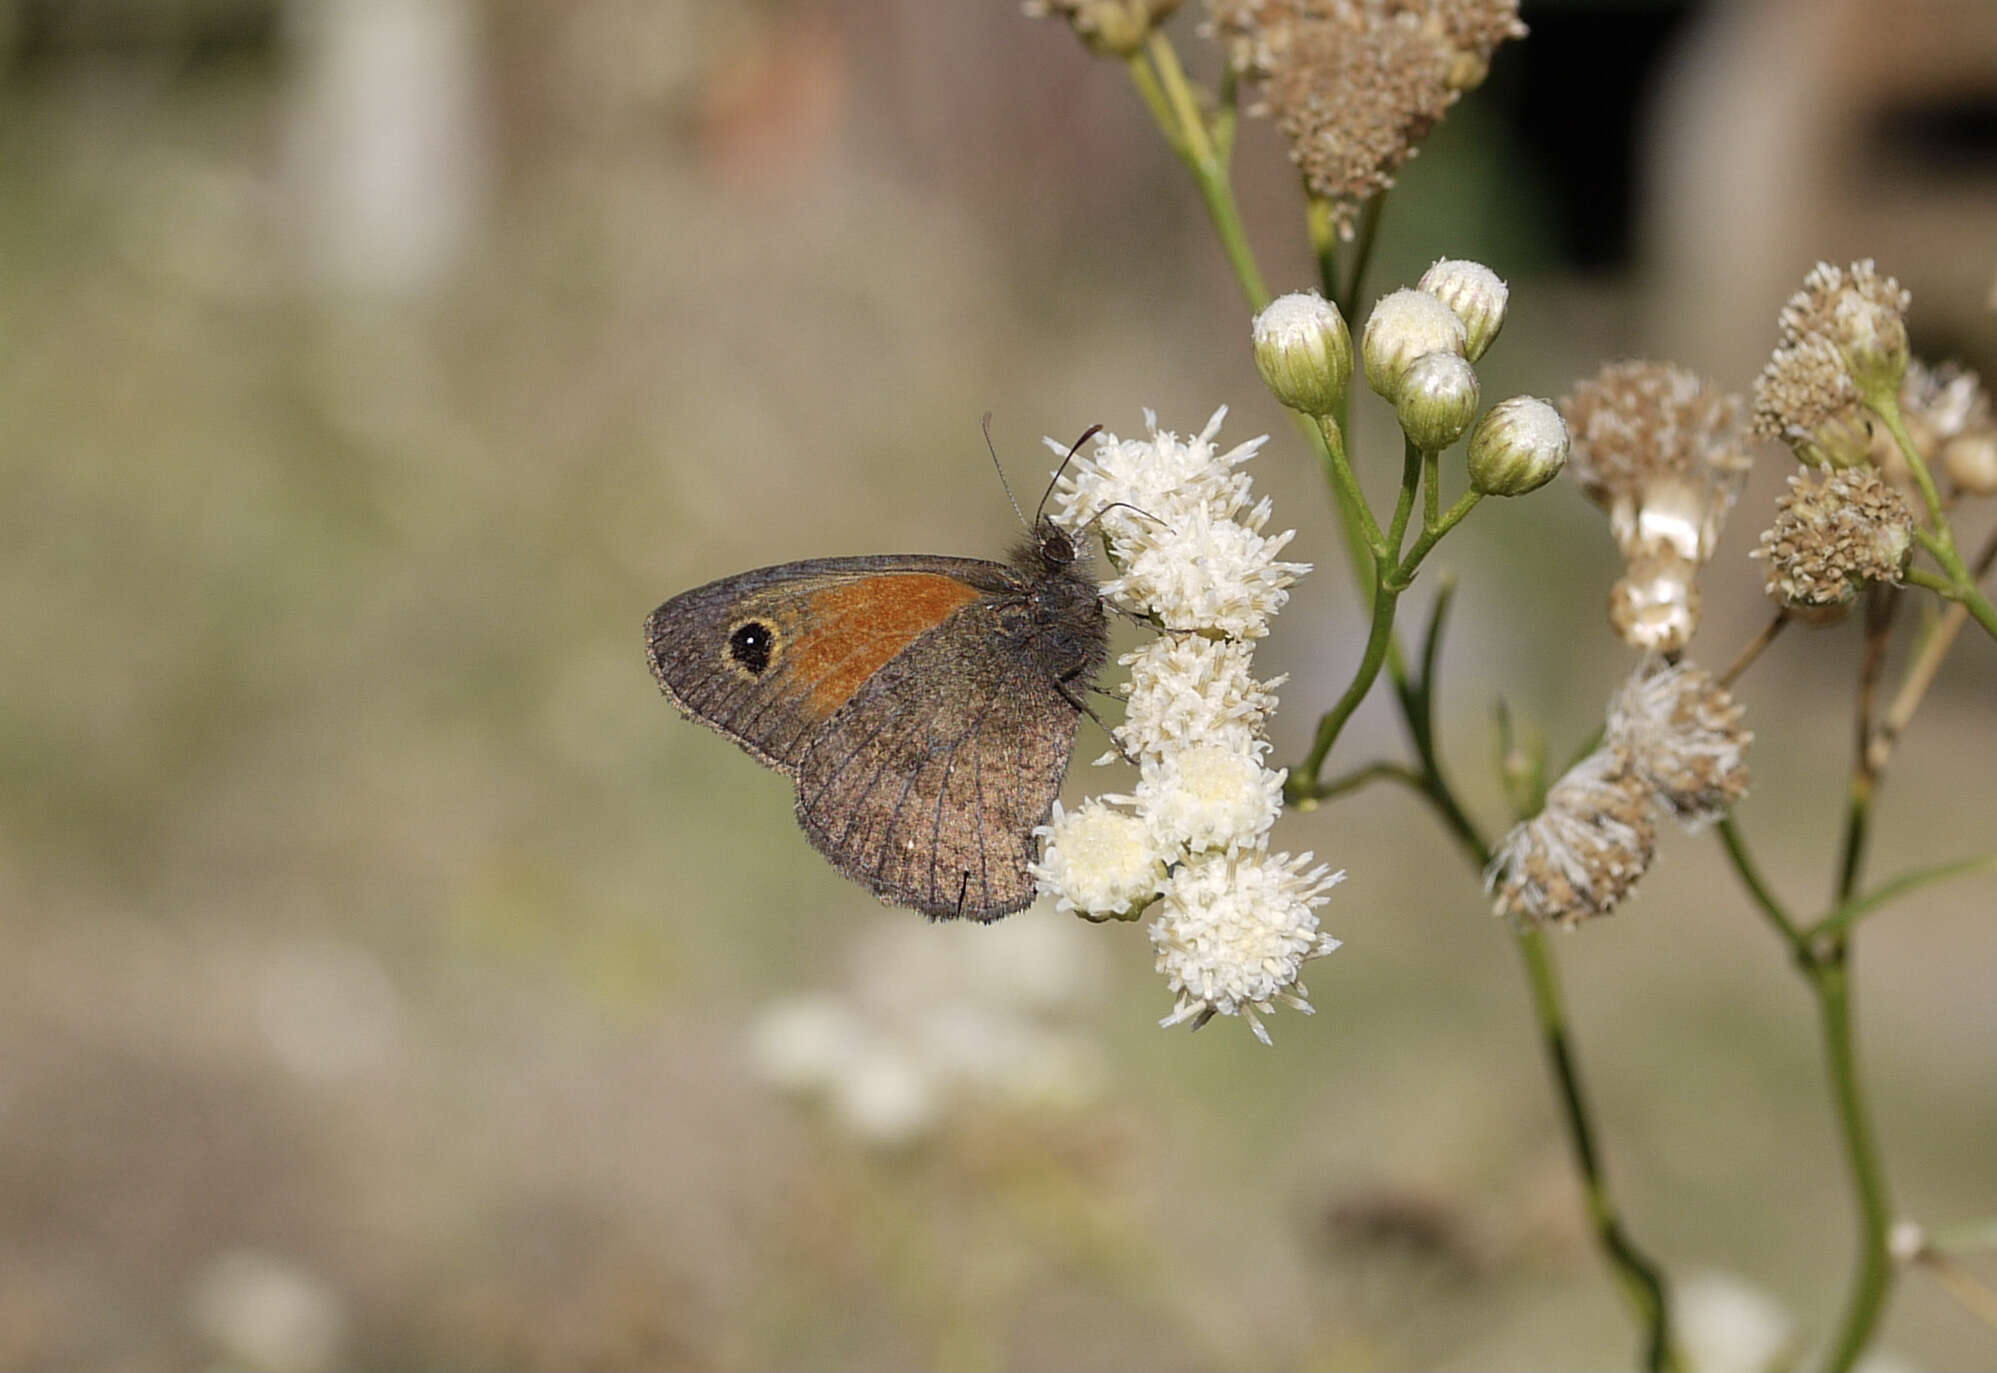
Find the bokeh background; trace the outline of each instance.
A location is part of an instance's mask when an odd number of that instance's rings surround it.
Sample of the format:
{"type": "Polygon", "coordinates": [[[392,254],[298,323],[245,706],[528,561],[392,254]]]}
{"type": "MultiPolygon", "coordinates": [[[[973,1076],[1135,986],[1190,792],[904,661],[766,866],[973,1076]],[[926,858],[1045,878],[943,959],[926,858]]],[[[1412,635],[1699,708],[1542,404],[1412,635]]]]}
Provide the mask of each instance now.
{"type": "MultiPolygon", "coordinates": [[[[1547,1368],[1626,1365],[1635,1341],[1591,1248],[1512,949],[1430,816],[1395,791],[1284,819],[1278,839],[1350,870],[1325,919],[1346,945],[1309,976],[1317,1017],[1278,1014],[1269,1050],[1232,1022],[1168,1033],[1143,933],[1030,912],[983,930],[882,911],[813,856],[791,825],[787,784],[675,715],[646,676],[638,625],[664,596],[720,574],[798,557],[896,550],[997,554],[1015,530],[977,431],[986,408],[1017,488],[1044,481],[1043,434],[1197,427],[1228,404],[1224,439],[1273,434],[1254,474],[1315,563],[1262,659],[1290,677],[1276,755],[1293,756],[1355,659],[1362,626],[1308,459],[1251,369],[1245,316],[1191,192],[1119,72],[1012,4],[914,0],[0,0],[0,1364],[9,1367],[1547,1368]]],[[[1871,255],[1913,289],[1916,350],[1991,370],[1997,26],[1983,1],[1742,0],[1731,5],[1546,3],[1402,178],[1372,282],[1389,288],[1443,253],[1482,258],[1513,282],[1512,321],[1482,368],[1486,395],[1554,394],[1610,356],[1669,355],[1744,391],[1773,341],[1775,311],[1813,261],[1871,255]]],[[[1673,833],[1633,906],[1558,946],[1615,1182],[1636,1235],[1680,1275],[1707,1273],[1705,1310],[1822,1333],[1843,1291],[1852,1223],[1806,995],[1703,839],[1673,833]]],[[[1992,883],[1936,888],[1869,925],[1856,964],[1864,1055],[1899,1210],[1937,1224],[1996,1211],[1992,883]]],[[[1598,515],[1565,484],[1481,513],[1442,553],[1463,579],[1445,664],[1443,735],[1467,792],[1495,828],[1492,709],[1500,697],[1567,754],[1629,664],[1601,617],[1616,554],[1598,515]]],[[[1745,680],[1760,783],[1741,813],[1779,886],[1807,909],[1829,892],[1857,641],[1852,627],[1787,635],[1745,680]]],[[[1991,646],[1966,635],[1885,785],[1873,871],[1962,857],[1993,838],[1991,646]]],[[[1747,553],[1790,464],[1766,453],[1709,577],[1700,657],[1728,661],[1767,615],[1747,553]]],[[[1894,1301],[1881,1368],[1997,1365],[1991,1332],[1916,1273],[1894,1301]]],[[[1240,162],[1250,228],[1279,289],[1309,281],[1291,175],[1268,128],[1247,127],[1240,162]]],[[[1368,395],[1355,422],[1375,490],[1392,481],[1391,420],[1368,395]]],[[[1391,717],[1368,707],[1340,747],[1351,764],[1400,749],[1391,717]]],[[[1190,4],[1173,29],[1198,71],[1214,70],[1190,4]]],[[[1077,766],[1074,793],[1124,780],[1077,766]]]]}

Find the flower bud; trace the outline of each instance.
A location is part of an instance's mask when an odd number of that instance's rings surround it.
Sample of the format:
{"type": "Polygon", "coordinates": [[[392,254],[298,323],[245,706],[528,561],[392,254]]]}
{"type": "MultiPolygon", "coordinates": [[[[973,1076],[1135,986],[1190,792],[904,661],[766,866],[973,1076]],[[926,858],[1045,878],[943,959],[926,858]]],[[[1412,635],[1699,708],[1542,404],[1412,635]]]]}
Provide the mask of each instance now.
{"type": "Polygon", "coordinates": [[[1424,452],[1438,452],[1454,443],[1467,429],[1476,412],[1479,395],[1478,379],[1470,363],[1456,353],[1436,352],[1419,357],[1406,369],[1395,403],[1396,416],[1409,441],[1424,452]]]}
{"type": "Polygon", "coordinates": [[[1300,292],[1280,296],[1255,317],[1252,330],[1253,352],[1258,369],[1275,397],[1286,406],[1312,416],[1331,415],[1344,395],[1352,372],[1352,349],[1348,329],[1336,308],[1317,294],[1300,292]]]}
{"type": "Polygon", "coordinates": [[[1433,296],[1451,309],[1464,324],[1466,332],[1465,357],[1472,362],[1478,361],[1496,338],[1504,322],[1508,300],[1508,287],[1489,268],[1473,261],[1442,259],[1430,266],[1420,279],[1417,288],[1433,296]]]}
{"type": "Polygon", "coordinates": [[[1378,300],[1363,330],[1361,350],[1366,379],[1372,390],[1390,401],[1396,398],[1403,375],[1415,359],[1432,352],[1465,353],[1466,330],[1461,319],[1437,298],[1420,290],[1400,289],[1378,300]]]}
{"type": "Polygon", "coordinates": [[[1514,496],[1525,494],[1553,479],[1565,465],[1569,451],[1569,432],[1558,411],[1547,401],[1519,395],[1498,403],[1477,422],[1468,445],[1468,470],[1472,488],[1486,495],[1514,496]]]}

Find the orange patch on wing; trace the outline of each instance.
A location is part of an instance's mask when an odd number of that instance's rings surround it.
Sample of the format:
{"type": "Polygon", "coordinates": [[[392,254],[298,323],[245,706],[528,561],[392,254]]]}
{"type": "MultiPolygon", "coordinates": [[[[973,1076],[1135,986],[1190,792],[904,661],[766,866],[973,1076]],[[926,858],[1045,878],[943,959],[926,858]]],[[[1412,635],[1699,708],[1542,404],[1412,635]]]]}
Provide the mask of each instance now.
{"type": "Polygon", "coordinates": [[[830,588],[810,596],[804,631],[788,646],[789,671],[809,685],[809,712],[821,720],[843,705],[879,669],[921,634],[933,629],[958,608],[980,596],[981,592],[950,577],[928,573],[880,574],[830,588]]]}

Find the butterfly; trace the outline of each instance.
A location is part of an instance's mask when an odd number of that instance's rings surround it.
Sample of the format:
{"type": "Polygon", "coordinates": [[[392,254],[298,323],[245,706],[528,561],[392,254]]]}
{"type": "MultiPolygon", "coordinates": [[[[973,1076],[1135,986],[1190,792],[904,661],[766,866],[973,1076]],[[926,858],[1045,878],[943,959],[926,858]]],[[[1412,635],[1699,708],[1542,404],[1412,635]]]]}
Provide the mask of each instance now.
{"type": "Polygon", "coordinates": [[[654,610],[645,625],[648,658],[657,683],[682,713],[733,740],[759,762],[794,779],[796,817],[806,837],[835,867],[885,901],[932,916],[988,922],[1028,906],[1034,898],[1033,830],[1047,819],[1063,778],[1090,683],[1107,658],[1107,618],[1082,553],[1067,532],[1037,511],[1027,537],[1004,562],[921,554],[815,559],[748,571],[677,595],[654,610]]]}

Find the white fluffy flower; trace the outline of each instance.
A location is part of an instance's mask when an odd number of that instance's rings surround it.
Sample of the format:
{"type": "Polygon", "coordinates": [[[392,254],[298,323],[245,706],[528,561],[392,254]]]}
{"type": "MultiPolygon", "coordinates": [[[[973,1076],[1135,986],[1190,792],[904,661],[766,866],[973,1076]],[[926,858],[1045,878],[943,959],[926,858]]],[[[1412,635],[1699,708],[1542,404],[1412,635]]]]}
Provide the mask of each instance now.
{"type": "Polygon", "coordinates": [[[1130,915],[1156,895],[1175,851],[1160,843],[1144,819],[1117,808],[1105,798],[1091,798],[1071,813],[1056,802],[1049,822],[1033,832],[1044,841],[1042,858],[1029,867],[1040,886],[1056,895],[1057,907],[1097,919],[1130,915]]]}
{"type": "Polygon", "coordinates": [[[1232,851],[1258,844],[1275,822],[1282,808],[1285,771],[1264,768],[1259,757],[1266,745],[1256,742],[1243,749],[1217,744],[1198,744],[1145,762],[1135,796],[1137,807],[1161,846],[1183,847],[1195,851],[1214,849],[1232,851]]]}
{"type": "MultiPolygon", "coordinates": [[[[1220,454],[1212,443],[1227,412],[1223,405],[1198,434],[1184,441],[1171,431],[1159,431],[1154,411],[1143,411],[1148,438],[1124,440],[1106,431],[1098,435],[1090,451],[1077,453],[1057,482],[1052,499],[1055,521],[1072,530],[1096,519],[1120,558],[1124,541],[1193,509],[1206,508],[1224,519],[1245,504],[1250,479],[1233,470],[1255,455],[1267,437],[1261,435],[1220,454]]],[[[1066,457],[1068,447],[1050,438],[1045,441],[1052,450],[1066,457]]]]}
{"type": "Polygon", "coordinates": [[[1244,751],[1253,746],[1278,701],[1272,690],[1285,680],[1282,676],[1263,683],[1252,676],[1253,645],[1241,641],[1192,635],[1162,635],[1118,659],[1130,671],[1125,718],[1115,735],[1124,750],[1143,760],[1201,743],[1218,744],[1244,751]]]}
{"type": "Polygon", "coordinates": [[[1143,524],[1117,548],[1123,575],[1103,583],[1103,595],[1133,613],[1152,616],[1167,629],[1217,632],[1236,639],[1260,638],[1267,633],[1269,620],[1288,600],[1288,589],[1310,565],[1280,561],[1277,556],[1294,536],[1294,530],[1270,537],[1260,534],[1271,508],[1266,500],[1234,516],[1218,515],[1205,504],[1172,512],[1170,524],[1143,524]]]}
{"type": "Polygon", "coordinates": [[[1149,934],[1156,951],[1156,965],[1178,998],[1174,1011],[1160,1022],[1167,1025],[1191,1021],[1196,1029],[1217,1014],[1243,1016],[1259,1040],[1270,1042],[1258,1014],[1272,1013],[1278,1000],[1308,1014],[1311,1010],[1300,976],[1303,963],[1337,949],[1339,942],[1320,930],[1314,909],[1328,901],[1327,891],[1345,876],[1322,865],[1306,870],[1312,856],[1253,852],[1240,855],[1205,854],[1181,864],[1167,883],[1149,934]]]}

